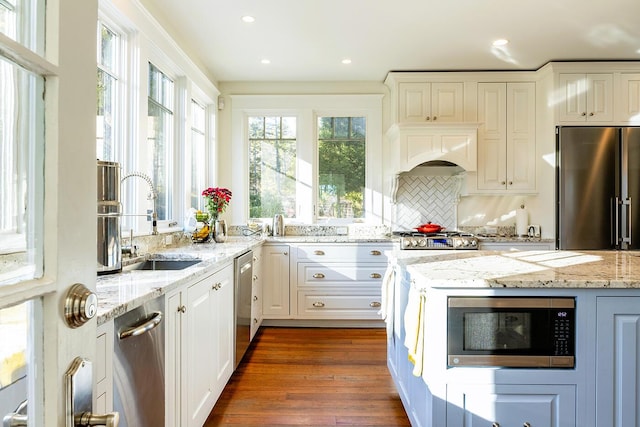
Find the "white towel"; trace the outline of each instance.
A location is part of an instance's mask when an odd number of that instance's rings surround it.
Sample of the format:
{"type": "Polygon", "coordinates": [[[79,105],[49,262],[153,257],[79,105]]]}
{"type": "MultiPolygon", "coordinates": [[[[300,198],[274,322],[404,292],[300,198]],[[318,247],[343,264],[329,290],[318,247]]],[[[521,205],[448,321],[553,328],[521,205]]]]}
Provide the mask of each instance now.
{"type": "Polygon", "coordinates": [[[381,289],[381,306],[379,313],[386,324],[387,336],[389,337],[393,333],[394,311],[395,274],[395,268],[391,265],[389,265],[383,277],[381,289]]]}
{"type": "Polygon", "coordinates": [[[421,376],[423,371],[424,349],[425,316],[426,298],[425,294],[411,287],[409,291],[407,306],[404,315],[405,337],[405,345],[408,350],[408,358],[410,362],[414,364],[413,376],[421,376]]]}

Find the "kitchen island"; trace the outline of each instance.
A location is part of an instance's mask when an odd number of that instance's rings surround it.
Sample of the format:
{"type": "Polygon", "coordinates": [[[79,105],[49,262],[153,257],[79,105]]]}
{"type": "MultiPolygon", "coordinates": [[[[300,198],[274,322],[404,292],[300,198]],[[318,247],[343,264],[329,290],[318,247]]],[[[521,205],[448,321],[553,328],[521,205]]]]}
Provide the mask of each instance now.
{"type": "Polygon", "coordinates": [[[455,427],[484,426],[543,426],[547,427],[637,425],[639,420],[636,411],[640,386],[640,367],[637,356],[640,342],[640,253],[607,251],[533,251],[511,252],[477,251],[394,251],[388,254],[394,274],[387,274],[384,311],[388,332],[388,365],[413,426],[455,427]],[[453,367],[448,365],[447,306],[450,297],[561,297],[575,300],[575,366],[568,368],[509,368],[493,366],[453,367]],[[416,312],[423,330],[416,334],[416,312]]]}

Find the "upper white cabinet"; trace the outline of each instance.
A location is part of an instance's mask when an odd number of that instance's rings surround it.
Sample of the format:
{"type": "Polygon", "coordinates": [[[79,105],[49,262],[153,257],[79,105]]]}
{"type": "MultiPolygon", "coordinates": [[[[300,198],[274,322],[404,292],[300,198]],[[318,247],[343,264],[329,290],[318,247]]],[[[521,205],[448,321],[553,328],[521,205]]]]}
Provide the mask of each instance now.
{"type": "Polygon", "coordinates": [[[478,83],[478,117],[480,124],[478,130],[478,156],[477,188],[478,192],[506,193],[513,192],[522,193],[535,192],[536,188],[535,178],[536,160],[535,114],[536,110],[535,95],[535,82],[515,82],[513,83],[478,83]]]}
{"type": "Polygon", "coordinates": [[[463,98],[464,84],[459,82],[447,83],[413,82],[398,82],[397,110],[398,114],[397,123],[454,122],[460,122],[464,121],[463,98]]]}
{"type": "Polygon", "coordinates": [[[613,89],[613,73],[560,73],[558,77],[558,93],[560,97],[558,105],[558,121],[563,122],[609,122],[613,120],[613,108],[614,104],[613,89]]]}
{"type": "Polygon", "coordinates": [[[617,105],[618,107],[616,115],[616,119],[623,122],[640,123],[640,73],[620,73],[620,101],[617,105]]]}

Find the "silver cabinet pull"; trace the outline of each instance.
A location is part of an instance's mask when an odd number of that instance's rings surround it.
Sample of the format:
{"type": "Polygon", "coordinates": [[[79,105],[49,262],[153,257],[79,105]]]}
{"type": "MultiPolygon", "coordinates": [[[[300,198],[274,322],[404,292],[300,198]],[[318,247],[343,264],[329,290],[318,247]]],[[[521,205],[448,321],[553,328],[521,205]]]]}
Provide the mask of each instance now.
{"type": "Polygon", "coordinates": [[[326,278],[324,277],[326,276],[322,273],[316,273],[311,277],[318,279],[326,278]]]}
{"type": "Polygon", "coordinates": [[[371,273],[370,276],[370,278],[375,279],[379,279],[383,276],[381,274],[377,273],[371,273]]]}
{"type": "Polygon", "coordinates": [[[321,250],[315,250],[314,253],[314,255],[318,255],[320,256],[325,255],[325,252],[321,250]]]}
{"type": "Polygon", "coordinates": [[[257,275],[253,275],[253,278],[252,276],[253,281],[257,281],[258,279],[257,275]]]}
{"type": "Polygon", "coordinates": [[[497,422],[493,422],[492,425],[492,427],[500,427],[500,424],[497,422]]]}
{"type": "Polygon", "coordinates": [[[371,252],[370,250],[370,255],[377,256],[381,255],[382,254],[381,251],[377,250],[372,250],[371,252]]]}
{"type": "Polygon", "coordinates": [[[258,322],[258,321],[255,317],[253,320],[254,325],[255,324],[259,323],[258,322]]]}
{"type": "Polygon", "coordinates": [[[376,301],[370,303],[370,307],[374,308],[378,308],[381,307],[381,303],[376,301]]]}
{"type": "Polygon", "coordinates": [[[119,334],[119,339],[124,339],[140,335],[152,330],[160,324],[162,320],[163,316],[162,312],[157,311],[153,312],[152,316],[142,324],[125,330],[119,334]]]}
{"type": "Polygon", "coordinates": [[[177,309],[178,312],[185,313],[186,311],[186,306],[182,305],[180,305],[177,309]]]}
{"type": "Polygon", "coordinates": [[[283,255],[286,256],[288,255],[288,252],[284,252],[283,255]]]}
{"type": "Polygon", "coordinates": [[[531,424],[528,422],[524,422],[523,427],[531,427],[531,424]]]}
{"type": "Polygon", "coordinates": [[[212,290],[219,290],[222,286],[223,285],[219,282],[215,283],[212,287],[212,290]]]}
{"type": "Polygon", "coordinates": [[[81,414],[76,414],[74,418],[75,426],[96,426],[117,427],[119,422],[119,413],[117,412],[101,415],[97,415],[90,413],[86,412],[81,414]]]}
{"type": "MultiPolygon", "coordinates": [[[[582,116],[586,116],[586,112],[582,112],[581,115],[582,116]]],[[[498,425],[497,427],[499,427],[498,425]]]]}
{"type": "Polygon", "coordinates": [[[258,297],[256,296],[254,296],[253,299],[253,301],[258,301],[258,297]]]}
{"type": "Polygon", "coordinates": [[[315,302],[311,305],[313,305],[313,307],[320,308],[324,307],[326,305],[322,302],[315,302]]]}

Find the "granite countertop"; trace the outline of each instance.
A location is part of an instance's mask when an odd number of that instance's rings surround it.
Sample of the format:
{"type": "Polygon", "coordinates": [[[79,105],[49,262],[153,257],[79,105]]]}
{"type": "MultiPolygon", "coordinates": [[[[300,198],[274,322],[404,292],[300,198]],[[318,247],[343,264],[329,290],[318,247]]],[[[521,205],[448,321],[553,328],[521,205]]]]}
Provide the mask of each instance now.
{"type": "Polygon", "coordinates": [[[418,286],[425,288],[603,288],[640,288],[640,251],[526,251],[514,252],[492,251],[403,251],[397,250],[389,254],[397,263],[418,279],[418,286]]]}
{"type": "Polygon", "coordinates": [[[286,235],[281,237],[274,237],[270,236],[266,238],[266,242],[275,243],[377,243],[392,242],[398,240],[395,236],[380,235],[372,236],[351,236],[347,235],[341,236],[342,235],[326,236],[306,236],[292,235],[290,236],[286,235]]]}
{"type": "Polygon", "coordinates": [[[231,237],[224,243],[210,243],[194,244],[158,252],[159,257],[175,259],[188,259],[199,258],[201,262],[185,269],[168,271],[132,270],[128,271],[125,266],[121,273],[98,276],[96,286],[96,292],[98,299],[97,321],[99,325],[131,310],[156,297],[167,293],[185,284],[193,282],[206,277],[226,265],[233,262],[235,257],[263,243],[262,239],[236,237],[231,237]]]}

